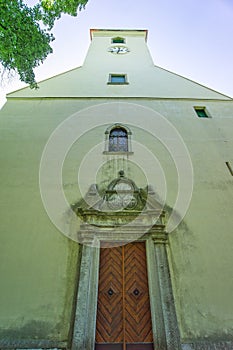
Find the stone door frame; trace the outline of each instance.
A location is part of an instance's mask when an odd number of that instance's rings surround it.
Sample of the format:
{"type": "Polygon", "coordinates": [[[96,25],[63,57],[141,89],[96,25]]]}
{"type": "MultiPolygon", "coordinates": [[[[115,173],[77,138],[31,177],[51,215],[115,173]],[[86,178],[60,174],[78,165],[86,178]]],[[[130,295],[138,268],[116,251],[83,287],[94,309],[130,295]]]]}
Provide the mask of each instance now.
{"type": "MultiPolygon", "coordinates": [[[[153,227],[149,232],[140,238],[136,238],[137,241],[145,241],[146,247],[148,278],[149,291],[151,308],[152,325],[155,350],[180,350],[181,348],[179,332],[174,303],[168,263],[167,254],[167,246],[168,238],[167,233],[159,228],[153,227]]],[[[100,242],[105,241],[109,242],[114,241],[134,242],[133,236],[138,233],[136,228],[130,232],[123,232],[124,228],[120,229],[117,237],[110,234],[108,230],[91,227],[85,224],[85,229],[80,231],[83,239],[81,264],[80,268],[79,283],[76,301],[75,317],[72,342],[72,350],[94,350],[95,346],[95,338],[97,307],[99,271],[100,242]]]]}

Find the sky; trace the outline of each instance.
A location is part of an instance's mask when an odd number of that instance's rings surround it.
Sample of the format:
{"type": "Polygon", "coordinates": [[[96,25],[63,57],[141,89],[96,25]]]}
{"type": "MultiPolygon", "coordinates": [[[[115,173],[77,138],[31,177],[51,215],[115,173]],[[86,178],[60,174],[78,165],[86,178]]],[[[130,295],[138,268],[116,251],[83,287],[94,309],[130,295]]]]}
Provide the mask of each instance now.
{"type": "MultiPolygon", "coordinates": [[[[233,98],[233,0],[146,0],[142,1],[136,0],[89,0],[85,9],[80,12],[76,18],[64,14],[52,31],[56,39],[52,44],[53,51],[41,66],[35,70],[37,82],[82,65],[90,43],[90,28],[107,29],[148,29],[148,46],[155,65],[162,67],[227,95],[233,98]]],[[[2,84],[0,95],[0,107],[4,102],[6,93],[13,91],[25,86],[16,77],[10,81],[5,80],[2,84]]],[[[35,4],[37,0],[23,0],[29,5],[35,4]]]]}

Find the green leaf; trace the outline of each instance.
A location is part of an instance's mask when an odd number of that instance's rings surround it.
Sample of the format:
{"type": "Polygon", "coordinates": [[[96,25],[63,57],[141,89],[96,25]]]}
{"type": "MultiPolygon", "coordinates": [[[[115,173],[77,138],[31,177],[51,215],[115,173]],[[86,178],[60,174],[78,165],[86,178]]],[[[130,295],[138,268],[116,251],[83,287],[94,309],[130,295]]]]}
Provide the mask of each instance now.
{"type": "Polygon", "coordinates": [[[85,7],[87,0],[41,0],[33,7],[29,7],[21,0],[0,0],[0,63],[6,70],[15,71],[19,74],[20,80],[30,85],[31,88],[38,88],[37,84],[35,80],[34,68],[40,65],[52,51],[50,44],[55,39],[51,31],[54,25],[55,21],[59,19],[63,13],[76,16],[79,10],[85,7]]]}

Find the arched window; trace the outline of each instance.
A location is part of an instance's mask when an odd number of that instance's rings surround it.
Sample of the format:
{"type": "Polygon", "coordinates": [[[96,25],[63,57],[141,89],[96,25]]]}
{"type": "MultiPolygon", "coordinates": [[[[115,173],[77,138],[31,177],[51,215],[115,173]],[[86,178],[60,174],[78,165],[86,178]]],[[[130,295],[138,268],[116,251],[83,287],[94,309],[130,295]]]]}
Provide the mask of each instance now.
{"type": "Polygon", "coordinates": [[[127,132],[124,128],[120,127],[115,127],[110,131],[109,138],[109,152],[128,152],[128,136],[127,132]]]}
{"type": "Polygon", "coordinates": [[[128,126],[116,123],[110,126],[109,126],[105,132],[105,149],[103,153],[106,154],[122,153],[133,154],[132,149],[131,141],[131,137],[132,133],[128,126]]]}
{"type": "Polygon", "coordinates": [[[120,44],[125,44],[125,39],[121,37],[114,37],[114,39],[113,37],[111,41],[112,43],[113,44],[117,43],[120,44]]]}

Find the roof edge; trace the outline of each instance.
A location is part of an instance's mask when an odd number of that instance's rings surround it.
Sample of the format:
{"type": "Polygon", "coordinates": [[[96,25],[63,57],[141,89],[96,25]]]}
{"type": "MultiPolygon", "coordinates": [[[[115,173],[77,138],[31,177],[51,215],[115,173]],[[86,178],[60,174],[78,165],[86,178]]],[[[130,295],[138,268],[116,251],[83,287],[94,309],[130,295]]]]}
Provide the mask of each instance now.
{"type": "MultiPolygon", "coordinates": [[[[62,75],[64,75],[71,72],[75,70],[81,69],[83,66],[81,65],[62,72],[41,80],[37,82],[38,86],[39,86],[37,90],[41,89],[40,88],[39,84],[43,83],[47,81],[62,75]]],[[[6,98],[11,97],[11,96],[9,95],[14,94],[23,90],[31,89],[29,85],[27,85],[23,87],[9,92],[6,94],[6,98]]]]}
{"type": "MultiPolygon", "coordinates": [[[[160,66],[156,65],[153,66],[169,73],[173,75],[175,75],[192,83],[198,85],[203,88],[213,92],[224,97],[224,100],[233,100],[233,97],[230,96],[216,90],[203,84],[191,79],[191,78],[186,77],[178,73],[176,73],[160,66]]],[[[217,98],[216,98],[217,100],[219,99],[217,98]]],[[[203,99],[205,99],[204,97],[203,99]]],[[[215,101],[215,98],[214,99],[215,101]]]]}
{"type": "Polygon", "coordinates": [[[147,43],[148,31],[147,29],[105,29],[91,28],[90,31],[90,35],[91,41],[93,38],[93,34],[97,32],[127,32],[131,33],[133,32],[144,33],[145,39],[145,40],[147,43]]]}

